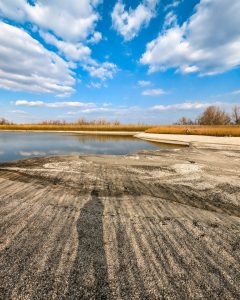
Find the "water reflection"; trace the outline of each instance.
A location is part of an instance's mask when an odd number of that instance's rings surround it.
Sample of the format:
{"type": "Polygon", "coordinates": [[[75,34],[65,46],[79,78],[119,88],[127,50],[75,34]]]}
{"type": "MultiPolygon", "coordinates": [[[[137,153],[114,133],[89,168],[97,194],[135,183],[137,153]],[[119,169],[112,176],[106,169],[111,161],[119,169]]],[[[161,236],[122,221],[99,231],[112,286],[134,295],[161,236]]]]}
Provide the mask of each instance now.
{"type": "Polygon", "coordinates": [[[86,135],[63,133],[18,132],[0,132],[0,161],[6,161],[32,157],[44,156],[61,155],[90,154],[107,154],[122,155],[137,152],[141,150],[158,150],[163,147],[155,143],[152,143],[137,139],[131,136],[97,135],[86,135]]]}
{"type": "Polygon", "coordinates": [[[89,135],[81,134],[71,134],[80,140],[82,142],[88,142],[92,140],[93,141],[105,142],[114,141],[123,141],[121,140],[130,141],[136,141],[136,138],[132,137],[134,136],[122,135],[106,135],[88,134],[89,135]]]}

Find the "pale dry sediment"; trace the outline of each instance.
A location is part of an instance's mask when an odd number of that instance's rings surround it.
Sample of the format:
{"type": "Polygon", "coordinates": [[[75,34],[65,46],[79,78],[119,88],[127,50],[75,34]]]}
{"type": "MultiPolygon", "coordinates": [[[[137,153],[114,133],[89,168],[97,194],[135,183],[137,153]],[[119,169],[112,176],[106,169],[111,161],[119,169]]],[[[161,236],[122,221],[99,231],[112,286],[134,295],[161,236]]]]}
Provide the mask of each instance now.
{"type": "Polygon", "coordinates": [[[0,165],[0,298],[5,299],[238,299],[239,294],[240,254],[240,151],[219,151],[185,148],[153,152],[145,152],[129,156],[79,156],[29,159],[0,165]]]}
{"type": "Polygon", "coordinates": [[[142,132],[144,133],[139,133],[134,136],[144,140],[150,141],[168,144],[171,144],[187,146],[192,146],[199,149],[213,149],[224,150],[222,149],[231,150],[240,150],[240,137],[226,137],[206,136],[202,135],[174,134],[162,134],[146,133],[142,132]]]}

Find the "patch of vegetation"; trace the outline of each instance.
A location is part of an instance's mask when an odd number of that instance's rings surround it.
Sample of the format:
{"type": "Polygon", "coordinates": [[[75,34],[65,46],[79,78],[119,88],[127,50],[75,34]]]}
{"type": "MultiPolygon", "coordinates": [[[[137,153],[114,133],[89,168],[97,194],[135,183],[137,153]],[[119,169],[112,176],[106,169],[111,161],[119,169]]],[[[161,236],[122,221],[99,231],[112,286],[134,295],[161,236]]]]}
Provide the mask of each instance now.
{"type": "Polygon", "coordinates": [[[174,134],[195,135],[216,136],[225,136],[240,137],[240,126],[233,125],[221,126],[214,126],[192,125],[187,125],[189,126],[183,125],[175,125],[170,126],[160,126],[151,128],[145,131],[148,133],[165,134],[174,134]]]}
{"type": "Polygon", "coordinates": [[[87,125],[75,124],[58,124],[60,125],[52,124],[14,124],[10,125],[0,125],[0,130],[26,130],[47,131],[110,131],[115,132],[113,131],[121,132],[119,131],[134,132],[142,132],[150,128],[152,126],[142,125],[120,125],[122,124],[117,125],[111,124],[107,125],[95,124],[97,125],[91,124],[87,125]]]}
{"type": "Polygon", "coordinates": [[[148,133],[169,134],[199,135],[212,136],[227,136],[240,137],[240,106],[236,106],[233,108],[232,115],[230,115],[225,112],[218,107],[214,106],[209,106],[196,120],[192,120],[183,116],[175,125],[171,126],[159,126],[151,128],[145,131],[148,133]]]}

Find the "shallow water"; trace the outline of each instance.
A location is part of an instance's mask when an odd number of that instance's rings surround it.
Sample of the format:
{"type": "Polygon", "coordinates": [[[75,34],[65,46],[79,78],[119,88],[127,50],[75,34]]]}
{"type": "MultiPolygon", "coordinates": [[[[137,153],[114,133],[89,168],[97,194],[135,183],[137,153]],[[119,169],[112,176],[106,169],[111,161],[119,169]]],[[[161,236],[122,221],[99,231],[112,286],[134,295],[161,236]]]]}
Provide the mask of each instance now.
{"type": "Polygon", "coordinates": [[[68,133],[61,133],[19,132],[0,132],[0,162],[33,157],[64,155],[87,154],[104,154],[121,155],[133,153],[143,150],[156,150],[163,149],[165,146],[141,140],[130,136],[122,136],[84,135],[68,133]]]}

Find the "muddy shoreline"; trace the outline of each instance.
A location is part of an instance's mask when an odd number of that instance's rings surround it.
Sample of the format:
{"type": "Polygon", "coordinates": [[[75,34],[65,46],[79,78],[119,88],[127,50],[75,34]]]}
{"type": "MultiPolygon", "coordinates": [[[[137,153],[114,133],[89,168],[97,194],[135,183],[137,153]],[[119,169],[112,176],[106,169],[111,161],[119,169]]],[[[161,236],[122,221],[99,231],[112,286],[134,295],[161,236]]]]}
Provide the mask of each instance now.
{"type": "Polygon", "coordinates": [[[191,148],[171,149],[125,156],[75,156],[35,158],[0,164],[0,299],[239,299],[240,251],[240,151],[191,148]]]}

